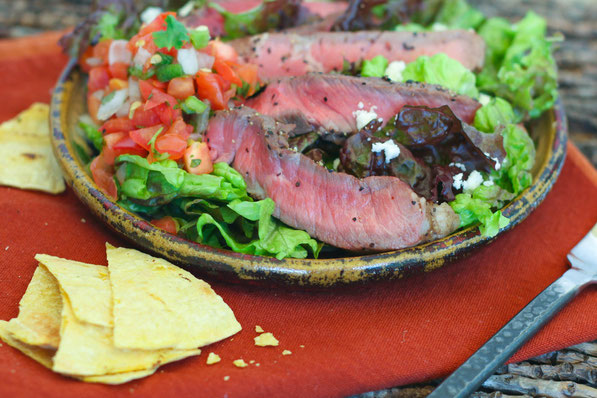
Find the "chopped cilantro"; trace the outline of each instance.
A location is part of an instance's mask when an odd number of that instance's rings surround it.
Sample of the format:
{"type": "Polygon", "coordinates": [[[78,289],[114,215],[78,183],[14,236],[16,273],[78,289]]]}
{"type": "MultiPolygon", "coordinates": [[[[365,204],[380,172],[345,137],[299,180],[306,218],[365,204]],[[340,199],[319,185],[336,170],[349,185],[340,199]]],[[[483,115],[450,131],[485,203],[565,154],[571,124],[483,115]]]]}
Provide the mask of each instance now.
{"type": "Polygon", "coordinates": [[[166,24],[166,30],[151,33],[155,44],[159,48],[166,48],[169,50],[172,48],[180,49],[183,45],[189,41],[189,36],[186,27],[181,23],[172,15],[168,15],[165,20],[166,24]]]}

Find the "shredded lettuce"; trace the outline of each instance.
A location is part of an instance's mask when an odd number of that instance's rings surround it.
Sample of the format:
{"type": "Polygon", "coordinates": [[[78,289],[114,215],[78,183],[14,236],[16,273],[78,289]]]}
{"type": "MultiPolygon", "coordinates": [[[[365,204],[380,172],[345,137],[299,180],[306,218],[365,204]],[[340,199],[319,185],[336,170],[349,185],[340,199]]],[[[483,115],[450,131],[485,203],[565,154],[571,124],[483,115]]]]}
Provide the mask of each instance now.
{"type": "Polygon", "coordinates": [[[304,258],[311,252],[316,258],[322,246],[306,232],[289,227],[273,217],[275,203],[269,198],[256,202],[248,196],[244,179],[240,174],[226,163],[215,163],[213,173],[200,175],[191,174],[181,169],[175,161],[167,159],[150,163],[145,158],[135,155],[121,155],[116,160],[116,176],[119,193],[119,204],[128,209],[153,219],[166,215],[173,216],[181,226],[180,231],[187,238],[216,247],[227,247],[239,253],[273,256],[280,259],[287,257],[304,258]]]}
{"type": "Polygon", "coordinates": [[[388,63],[388,59],[381,55],[379,55],[369,60],[364,60],[362,67],[361,75],[365,77],[383,77],[389,62],[388,63]]]}
{"type": "Polygon", "coordinates": [[[479,91],[476,87],[476,78],[473,72],[467,69],[459,62],[449,57],[443,53],[439,53],[430,57],[426,56],[422,56],[407,65],[402,75],[404,81],[410,80],[432,84],[438,84],[450,89],[460,94],[467,95],[476,99],[479,95],[479,91]]]}

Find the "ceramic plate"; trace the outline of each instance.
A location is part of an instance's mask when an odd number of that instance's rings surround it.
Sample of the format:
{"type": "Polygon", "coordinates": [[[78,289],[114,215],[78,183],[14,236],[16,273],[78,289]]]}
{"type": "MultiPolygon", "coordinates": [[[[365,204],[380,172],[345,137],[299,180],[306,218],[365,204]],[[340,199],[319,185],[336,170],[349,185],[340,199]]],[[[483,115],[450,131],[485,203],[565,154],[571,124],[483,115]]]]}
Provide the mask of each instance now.
{"type": "MultiPolygon", "coordinates": [[[[153,252],[198,274],[211,275],[224,279],[254,283],[321,286],[321,287],[402,277],[416,271],[430,271],[493,240],[480,235],[477,228],[470,228],[458,231],[445,238],[406,249],[376,254],[334,258],[310,259],[279,259],[241,254],[226,250],[217,249],[186,240],[154,227],[147,221],[123,209],[104,195],[93,182],[86,170],[79,155],[89,146],[75,127],[81,114],[86,113],[85,86],[86,78],[72,60],[61,74],[52,97],[51,110],[51,120],[54,150],[58,157],[66,179],[82,202],[105,223],[118,233],[147,251],[153,252]]],[[[503,213],[511,222],[500,233],[516,226],[538,206],[552,187],[559,174],[565,158],[567,137],[566,119],[562,105],[559,101],[555,107],[533,123],[530,132],[536,144],[537,152],[533,185],[503,209],[503,213]]]]}

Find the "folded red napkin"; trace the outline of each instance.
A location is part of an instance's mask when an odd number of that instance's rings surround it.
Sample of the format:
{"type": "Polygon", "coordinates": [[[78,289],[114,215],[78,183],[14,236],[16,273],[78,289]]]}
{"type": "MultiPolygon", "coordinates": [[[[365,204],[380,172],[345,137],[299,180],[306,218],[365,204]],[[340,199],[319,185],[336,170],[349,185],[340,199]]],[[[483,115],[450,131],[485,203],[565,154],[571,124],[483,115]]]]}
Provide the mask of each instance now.
{"type": "MultiPolygon", "coordinates": [[[[406,279],[333,290],[310,292],[253,287],[208,280],[235,312],[244,330],[232,338],[205,348],[202,355],[162,367],[155,375],[119,386],[86,384],[53,373],[7,345],[0,347],[0,396],[91,397],[140,395],[146,397],[239,396],[342,396],[442,377],[451,372],[534,297],[567,269],[565,255],[587,232],[597,220],[597,173],[574,146],[569,146],[569,154],[559,179],[542,205],[518,226],[466,258],[429,273],[416,275],[406,279]],[[279,347],[258,347],[254,346],[255,324],[272,333],[281,341],[279,347]],[[210,351],[222,356],[222,362],[207,366],[205,360],[210,351]],[[243,369],[233,366],[232,360],[256,361],[243,369]],[[290,350],[292,355],[282,355],[283,350],[290,350]]],[[[59,196],[0,187],[2,225],[0,236],[0,319],[10,319],[18,314],[18,303],[36,267],[35,253],[45,253],[91,263],[106,264],[104,245],[106,241],[118,246],[131,246],[109,230],[81,204],[70,190],[59,196]]],[[[48,101],[51,88],[65,60],[54,44],[57,33],[0,43],[0,85],[3,99],[0,111],[0,121],[11,117],[34,101],[48,101]]],[[[597,338],[597,290],[589,288],[573,301],[512,359],[518,360],[597,338]]]]}

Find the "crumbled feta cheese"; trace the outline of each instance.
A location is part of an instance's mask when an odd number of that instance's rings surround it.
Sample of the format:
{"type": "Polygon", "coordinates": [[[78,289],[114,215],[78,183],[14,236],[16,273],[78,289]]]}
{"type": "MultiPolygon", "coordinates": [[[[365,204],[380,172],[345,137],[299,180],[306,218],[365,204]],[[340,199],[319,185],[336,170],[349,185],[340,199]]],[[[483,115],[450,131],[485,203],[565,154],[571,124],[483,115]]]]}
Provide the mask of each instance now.
{"type": "Polygon", "coordinates": [[[156,7],[148,7],[141,13],[140,18],[142,22],[142,23],[147,24],[151,23],[157,16],[163,12],[162,8],[156,7]]]}
{"type": "Polygon", "coordinates": [[[431,30],[435,32],[444,31],[448,30],[448,26],[444,24],[435,22],[431,27],[431,30]]]}
{"type": "Polygon", "coordinates": [[[494,165],[495,170],[499,170],[501,168],[501,164],[498,158],[492,158],[494,157],[490,158],[495,162],[495,167],[494,165]]]}
{"type": "Polygon", "coordinates": [[[360,130],[364,127],[370,122],[378,118],[378,116],[374,110],[378,108],[376,106],[372,106],[369,111],[362,109],[357,110],[353,112],[353,116],[356,118],[356,122],[358,130],[360,130]]]}
{"type": "Polygon", "coordinates": [[[469,176],[467,180],[462,182],[462,186],[463,190],[467,191],[476,189],[479,186],[483,183],[483,177],[479,171],[475,170],[469,175],[469,176]]]}
{"type": "Polygon", "coordinates": [[[491,98],[489,95],[483,94],[481,93],[479,97],[479,103],[480,103],[484,106],[489,104],[491,100],[491,98]]]}
{"type": "Polygon", "coordinates": [[[382,143],[374,143],[372,146],[372,151],[378,153],[383,151],[385,156],[385,164],[390,163],[391,160],[398,157],[400,154],[400,149],[393,140],[389,140],[382,143]]]}
{"type": "Polygon", "coordinates": [[[459,173],[453,176],[453,187],[456,189],[461,189],[462,187],[463,173],[459,173]]]}
{"type": "Polygon", "coordinates": [[[402,73],[406,67],[406,63],[402,61],[392,61],[387,67],[384,73],[384,75],[388,77],[391,81],[400,82],[403,80],[402,73]]]}
{"type": "Polygon", "coordinates": [[[484,181],[483,184],[485,186],[490,187],[488,186],[493,186],[494,184],[494,182],[490,180],[486,180],[488,181],[484,181]]]}
{"type": "Polygon", "coordinates": [[[456,167],[463,171],[466,171],[466,168],[464,164],[460,163],[453,162],[449,164],[449,166],[456,167]]]}
{"type": "Polygon", "coordinates": [[[364,106],[363,102],[359,102],[357,106],[358,106],[358,109],[363,109],[364,107],[364,106]]]}

